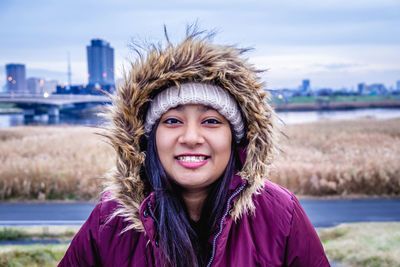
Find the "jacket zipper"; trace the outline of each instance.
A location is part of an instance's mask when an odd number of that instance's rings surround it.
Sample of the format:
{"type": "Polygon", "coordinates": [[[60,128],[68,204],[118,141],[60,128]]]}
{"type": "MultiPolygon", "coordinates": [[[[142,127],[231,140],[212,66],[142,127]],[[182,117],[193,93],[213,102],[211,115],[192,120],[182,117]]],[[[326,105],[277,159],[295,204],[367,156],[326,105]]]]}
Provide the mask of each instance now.
{"type": "Polygon", "coordinates": [[[217,234],[215,236],[213,240],[212,253],[211,257],[207,265],[207,267],[210,267],[214,259],[215,255],[216,246],[216,242],[219,236],[221,235],[222,231],[223,223],[225,219],[229,212],[230,204],[233,198],[239,194],[244,188],[246,185],[247,184],[243,184],[235,193],[231,195],[227,202],[226,209],[224,214],[222,218],[221,218],[219,230],[217,234]]]}

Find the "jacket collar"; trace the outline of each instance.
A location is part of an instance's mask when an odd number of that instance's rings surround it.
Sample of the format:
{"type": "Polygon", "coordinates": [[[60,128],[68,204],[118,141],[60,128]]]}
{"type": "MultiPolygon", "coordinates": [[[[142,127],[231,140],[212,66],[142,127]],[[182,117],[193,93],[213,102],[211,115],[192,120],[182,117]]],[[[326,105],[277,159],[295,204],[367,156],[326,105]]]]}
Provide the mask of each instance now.
{"type": "MultiPolygon", "coordinates": [[[[144,200],[141,204],[139,210],[140,218],[143,224],[143,227],[153,245],[156,245],[156,229],[155,224],[156,222],[153,216],[155,204],[155,192],[151,192],[144,200]]],[[[236,174],[232,176],[229,187],[229,193],[228,198],[232,196],[240,187],[246,185],[247,181],[236,174]]],[[[233,201],[239,196],[235,196],[235,198],[231,201],[233,201]]]]}

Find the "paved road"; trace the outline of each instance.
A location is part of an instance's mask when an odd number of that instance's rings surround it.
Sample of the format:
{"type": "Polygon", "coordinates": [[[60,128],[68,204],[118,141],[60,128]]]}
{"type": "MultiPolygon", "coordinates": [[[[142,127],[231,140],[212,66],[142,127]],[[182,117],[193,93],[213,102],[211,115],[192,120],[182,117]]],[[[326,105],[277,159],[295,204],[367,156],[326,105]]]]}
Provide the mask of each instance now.
{"type": "MultiPolygon", "coordinates": [[[[335,200],[301,200],[302,205],[309,217],[315,227],[327,227],[336,225],[343,222],[364,222],[375,221],[379,222],[390,221],[400,221],[400,198],[392,199],[357,199],[335,200]]],[[[80,202],[76,203],[0,203],[0,226],[21,225],[81,225],[89,215],[95,204],[95,203],[80,202]]]]}

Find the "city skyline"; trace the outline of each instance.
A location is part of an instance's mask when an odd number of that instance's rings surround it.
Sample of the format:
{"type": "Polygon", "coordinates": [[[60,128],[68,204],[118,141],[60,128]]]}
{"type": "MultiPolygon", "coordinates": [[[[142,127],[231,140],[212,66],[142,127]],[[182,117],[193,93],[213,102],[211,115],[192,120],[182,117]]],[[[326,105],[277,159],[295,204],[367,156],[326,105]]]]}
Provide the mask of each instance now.
{"type": "Polygon", "coordinates": [[[0,3],[0,33],[2,37],[0,48],[0,87],[6,83],[5,65],[9,63],[21,63],[26,65],[27,77],[41,77],[47,79],[57,79],[61,83],[67,82],[67,53],[71,54],[72,84],[87,83],[86,45],[92,38],[102,38],[111,43],[115,50],[115,80],[121,79],[123,66],[127,67],[134,54],[129,50],[129,43],[132,39],[139,42],[144,40],[157,41],[163,40],[163,24],[167,26],[171,41],[175,43],[182,39],[185,31],[185,25],[197,20],[201,29],[217,29],[215,42],[256,48],[245,56],[259,68],[269,70],[262,76],[267,88],[295,88],[305,79],[311,79],[312,87],[355,88],[358,83],[383,83],[388,87],[395,86],[400,77],[400,2],[391,0],[374,1],[368,0],[356,3],[341,0],[320,2],[308,0],[300,2],[296,1],[269,1],[263,4],[256,1],[221,1],[217,3],[210,1],[196,1],[188,3],[182,1],[141,3],[134,3],[130,1],[116,1],[111,4],[104,1],[60,1],[55,3],[45,0],[32,2],[24,0],[17,3],[6,0],[0,3]]]}

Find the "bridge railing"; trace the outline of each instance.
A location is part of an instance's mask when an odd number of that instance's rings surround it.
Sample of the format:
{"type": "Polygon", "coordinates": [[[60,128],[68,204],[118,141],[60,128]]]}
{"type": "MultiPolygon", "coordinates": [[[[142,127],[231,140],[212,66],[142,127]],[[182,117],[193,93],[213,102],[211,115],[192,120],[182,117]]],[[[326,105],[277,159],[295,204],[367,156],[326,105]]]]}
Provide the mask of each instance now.
{"type": "Polygon", "coordinates": [[[37,99],[58,100],[66,100],[68,99],[73,100],[82,99],[93,100],[97,100],[101,101],[108,100],[108,97],[101,95],[92,95],[86,94],[88,95],[76,94],[53,94],[46,96],[42,94],[21,94],[10,93],[6,94],[0,94],[0,98],[3,99],[37,99]]]}

